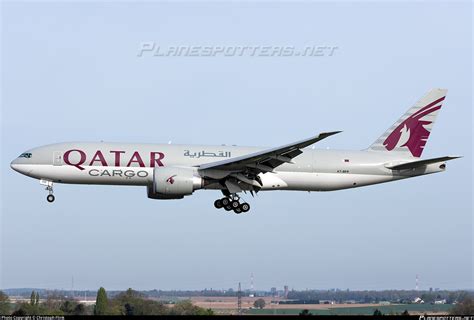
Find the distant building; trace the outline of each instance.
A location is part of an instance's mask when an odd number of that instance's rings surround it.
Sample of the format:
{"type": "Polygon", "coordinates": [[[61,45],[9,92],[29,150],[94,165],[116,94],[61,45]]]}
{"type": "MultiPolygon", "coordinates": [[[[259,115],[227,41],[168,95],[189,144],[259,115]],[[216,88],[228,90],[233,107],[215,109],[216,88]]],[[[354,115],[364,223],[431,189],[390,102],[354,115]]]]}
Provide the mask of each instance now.
{"type": "Polygon", "coordinates": [[[443,300],[436,300],[435,299],[434,304],[446,304],[446,299],[441,299],[443,300]]]}
{"type": "Polygon", "coordinates": [[[286,299],[288,298],[289,288],[288,290],[288,285],[285,285],[284,288],[284,298],[286,299]]]}
{"type": "Polygon", "coordinates": [[[423,301],[422,299],[418,297],[414,299],[413,303],[422,304],[424,303],[424,299],[423,301]]]}
{"type": "Polygon", "coordinates": [[[271,292],[271,296],[274,297],[278,296],[277,295],[277,291],[276,287],[272,287],[270,291],[271,292]]]}

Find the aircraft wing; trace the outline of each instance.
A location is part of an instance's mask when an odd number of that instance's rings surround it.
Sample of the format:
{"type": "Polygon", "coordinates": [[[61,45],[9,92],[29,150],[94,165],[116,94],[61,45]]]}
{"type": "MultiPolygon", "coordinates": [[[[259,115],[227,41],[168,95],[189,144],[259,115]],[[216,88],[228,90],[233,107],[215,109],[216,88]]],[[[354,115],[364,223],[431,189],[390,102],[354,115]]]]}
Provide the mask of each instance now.
{"type": "Polygon", "coordinates": [[[261,182],[257,176],[260,173],[272,172],[277,167],[285,163],[292,163],[291,160],[302,153],[302,149],[330,136],[342,132],[340,131],[333,132],[320,133],[319,135],[303,140],[278,147],[257,152],[246,155],[224,160],[200,165],[198,169],[201,175],[216,178],[222,179],[230,176],[234,178],[227,181],[223,181],[227,189],[236,191],[240,188],[233,188],[237,184],[245,184],[256,187],[261,186],[261,182]]]}

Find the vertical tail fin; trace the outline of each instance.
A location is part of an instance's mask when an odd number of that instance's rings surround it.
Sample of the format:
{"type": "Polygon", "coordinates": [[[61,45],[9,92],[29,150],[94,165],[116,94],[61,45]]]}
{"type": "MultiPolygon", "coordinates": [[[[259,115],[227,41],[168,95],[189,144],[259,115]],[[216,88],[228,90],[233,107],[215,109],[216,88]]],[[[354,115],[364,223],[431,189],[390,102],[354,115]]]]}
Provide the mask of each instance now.
{"type": "Polygon", "coordinates": [[[423,151],[437,116],[447,93],[447,89],[433,89],[424,96],[412,107],[393,125],[367,149],[373,151],[394,152],[399,152],[405,156],[419,158],[423,151]]]}

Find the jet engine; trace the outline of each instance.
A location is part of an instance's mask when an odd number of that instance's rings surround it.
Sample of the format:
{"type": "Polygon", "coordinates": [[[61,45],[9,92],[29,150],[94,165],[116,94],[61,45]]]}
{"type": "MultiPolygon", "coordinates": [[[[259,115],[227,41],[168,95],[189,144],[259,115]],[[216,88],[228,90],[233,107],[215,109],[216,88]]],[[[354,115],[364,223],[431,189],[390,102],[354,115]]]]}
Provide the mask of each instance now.
{"type": "Polygon", "coordinates": [[[183,167],[155,167],[153,174],[153,184],[147,187],[148,197],[154,199],[180,199],[185,196],[190,195],[196,190],[202,188],[203,180],[199,175],[196,169],[183,167]]]}

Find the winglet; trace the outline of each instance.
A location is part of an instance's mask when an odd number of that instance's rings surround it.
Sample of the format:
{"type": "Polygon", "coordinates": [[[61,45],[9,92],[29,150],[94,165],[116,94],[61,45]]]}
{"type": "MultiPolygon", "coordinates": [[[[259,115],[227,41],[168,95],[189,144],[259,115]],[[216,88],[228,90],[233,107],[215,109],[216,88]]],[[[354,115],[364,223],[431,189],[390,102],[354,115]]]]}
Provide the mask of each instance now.
{"type": "Polygon", "coordinates": [[[303,140],[299,145],[303,148],[313,144],[321,140],[331,136],[343,132],[341,131],[334,131],[330,132],[324,132],[319,134],[319,135],[309,139],[305,141],[303,140]]]}
{"type": "Polygon", "coordinates": [[[343,132],[342,130],[340,131],[324,132],[319,134],[320,136],[323,135],[328,136],[326,137],[333,135],[343,132]]]}

